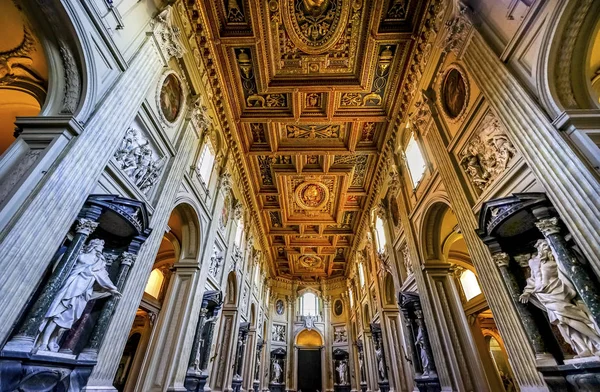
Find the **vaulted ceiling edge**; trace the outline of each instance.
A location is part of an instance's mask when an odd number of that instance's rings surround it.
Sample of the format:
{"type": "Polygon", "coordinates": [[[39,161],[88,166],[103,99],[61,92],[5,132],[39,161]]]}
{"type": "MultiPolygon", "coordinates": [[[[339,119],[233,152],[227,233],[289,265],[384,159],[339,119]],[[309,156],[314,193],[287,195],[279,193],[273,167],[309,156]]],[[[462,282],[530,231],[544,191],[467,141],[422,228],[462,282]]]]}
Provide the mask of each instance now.
{"type": "Polygon", "coordinates": [[[415,95],[441,21],[443,0],[384,0],[372,3],[361,0],[223,0],[204,2],[186,0],[187,13],[196,29],[196,39],[213,89],[216,110],[242,184],[242,191],[261,245],[269,260],[271,275],[287,279],[300,279],[307,283],[347,276],[349,263],[369,226],[370,212],[377,202],[392,159],[394,140],[415,95]]]}

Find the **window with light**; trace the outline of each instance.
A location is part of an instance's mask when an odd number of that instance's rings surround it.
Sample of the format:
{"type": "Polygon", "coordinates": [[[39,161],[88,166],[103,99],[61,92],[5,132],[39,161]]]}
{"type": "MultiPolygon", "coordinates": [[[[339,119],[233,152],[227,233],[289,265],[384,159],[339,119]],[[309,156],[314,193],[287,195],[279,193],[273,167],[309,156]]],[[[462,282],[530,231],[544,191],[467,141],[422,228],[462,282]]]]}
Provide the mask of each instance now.
{"type": "Polygon", "coordinates": [[[301,316],[318,316],[318,298],[314,293],[308,292],[303,294],[301,298],[301,316]]]}
{"type": "Polygon", "coordinates": [[[160,292],[165,278],[162,272],[158,269],[153,269],[150,275],[149,279],[145,288],[145,292],[157,300],[159,298],[160,292]]]}
{"type": "Polygon", "coordinates": [[[471,300],[473,298],[482,293],[481,289],[476,276],[472,271],[467,269],[461,274],[460,279],[461,285],[467,301],[471,300]]]}
{"type": "Polygon", "coordinates": [[[414,134],[412,134],[406,147],[404,151],[406,161],[411,178],[412,179],[413,187],[417,188],[416,187],[422,178],[425,172],[426,167],[426,163],[423,155],[418,144],[414,134]]]}
{"type": "Polygon", "coordinates": [[[375,225],[378,250],[379,253],[383,253],[385,250],[386,245],[386,241],[384,223],[383,219],[377,216],[375,225]]]}
{"type": "Polygon", "coordinates": [[[200,156],[199,161],[199,166],[198,173],[201,179],[205,185],[208,185],[214,164],[215,158],[214,154],[211,149],[209,142],[205,143],[200,156]]]}

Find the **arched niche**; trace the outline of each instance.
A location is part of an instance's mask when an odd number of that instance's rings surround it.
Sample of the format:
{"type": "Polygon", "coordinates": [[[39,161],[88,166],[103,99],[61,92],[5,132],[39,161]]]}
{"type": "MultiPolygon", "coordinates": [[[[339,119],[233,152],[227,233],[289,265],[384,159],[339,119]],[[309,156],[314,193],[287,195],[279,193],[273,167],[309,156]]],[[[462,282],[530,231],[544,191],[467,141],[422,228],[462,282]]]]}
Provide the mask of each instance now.
{"type": "Polygon", "coordinates": [[[181,245],[178,260],[198,261],[199,257],[201,240],[201,228],[198,214],[194,207],[190,204],[185,202],[179,202],[172,212],[168,222],[169,232],[178,240],[181,245]]]}
{"type": "Polygon", "coordinates": [[[250,307],[250,326],[253,327],[256,325],[256,314],[255,305],[253,302],[250,307]]]}
{"type": "Polygon", "coordinates": [[[235,305],[237,301],[237,279],[236,275],[234,271],[231,271],[228,276],[227,279],[226,300],[226,304],[231,305],[235,305]]]}
{"type": "Polygon", "coordinates": [[[324,340],[321,334],[318,330],[314,329],[302,329],[297,335],[295,341],[296,346],[308,348],[309,347],[315,348],[324,346],[323,342],[324,340]]]}
{"type": "Polygon", "coordinates": [[[385,304],[388,305],[394,305],[396,302],[395,293],[395,289],[393,276],[389,273],[386,273],[385,279],[384,282],[384,296],[385,304]]]}
{"type": "Polygon", "coordinates": [[[432,200],[427,208],[420,226],[420,233],[422,253],[425,256],[423,262],[427,263],[428,260],[443,260],[443,250],[442,245],[448,237],[454,232],[458,224],[455,216],[446,201],[441,199],[432,200]]]}

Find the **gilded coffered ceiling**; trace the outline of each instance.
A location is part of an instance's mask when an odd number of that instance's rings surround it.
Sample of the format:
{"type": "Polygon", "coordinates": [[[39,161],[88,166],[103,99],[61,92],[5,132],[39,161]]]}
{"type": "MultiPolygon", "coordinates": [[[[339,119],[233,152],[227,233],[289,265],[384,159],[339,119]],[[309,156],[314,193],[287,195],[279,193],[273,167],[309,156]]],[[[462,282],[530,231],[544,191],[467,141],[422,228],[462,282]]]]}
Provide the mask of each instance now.
{"type": "Polygon", "coordinates": [[[258,220],[265,237],[274,275],[310,280],[344,275],[360,231],[365,226],[383,159],[383,153],[401,107],[399,93],[415,48],[427,1],[406,0],[216,0],[188,2],[188,11],[198,27],[200,44],[220,83],[224,109],[233,120],[230,136],[241,158],[239,162],[247,174],[258,220]]]}

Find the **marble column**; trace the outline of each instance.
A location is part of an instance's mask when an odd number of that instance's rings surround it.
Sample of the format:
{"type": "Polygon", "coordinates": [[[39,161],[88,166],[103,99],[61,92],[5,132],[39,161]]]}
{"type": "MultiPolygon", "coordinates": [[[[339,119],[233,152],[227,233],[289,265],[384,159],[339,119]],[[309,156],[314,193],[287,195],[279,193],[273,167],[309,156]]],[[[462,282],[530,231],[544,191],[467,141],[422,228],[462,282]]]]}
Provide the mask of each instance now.
{"type": "MultiPolygon", "coordinates": [[[[596,176],[581,160],[577,154],[551,122],[547,115],[530,94],[497,56],[479,32],[475,32],[464,54],[464,61],[470,74],[475,80],[487,100],[502,120],[505,126],[507,134],[513,143],[517,147],[530,168],[542,185],[596,273],[600,275],[600,206],[598,199],[600,184],[596,176]]],[[[514,365],[513,370],[518,371],[514,365]]]]}
{"type": "Polygon", "coordinates": [[[8,343],[4,348],[6,351],[19,351],[30,352],[34,347],[36,338],[40,332],[40,327],[51,304],[58,292],[63,286],[78,258],[89,236],[98,226],[97,220],[101,212],[99,208],[93,207],[86,210],[87,218],[79,218],[75,224],[75,234],[69,246],[62,255],[59,256],[59,261],[51,276],[28,313],[23,324],[15,336],[8,343]]]}
{"type": "Polygon", "coordinates": [[[431,153],[445,188],[475,269],[484,294],[506,347],[510,364],[514,372],[517,383],[523,388],[546,390],[545,383],[536,369],[535,356],[529,344],[529,340],[523,328],[514,328],[520,324],[520,320],[509,294],[504,286],[503,281],[487,247],[480,239],[476,233],[478,223],[460,177],[448,151],[442,135],[443,124],[436,103],[436,96],[434,90],[429,90],[423,98],[427,105],[434,123],[422,134],[431,149],[431,153]]]}
{"type": "Polygon", "coordinates": [[[358,339],[356,343],[357,352],[358,352],[359,376],[359,384],[361,392],[367,392],[367,383],[366,368],[365,370],[366,364],[364,352],[364,346],[362,340],[358,339]]]}
{"type": "Polygon", "coordinates": [[[500,252],[492,255],[493,259],[497,266],[515,306],[524,329],[529,339],[538,363],[542,361],[546,364],[556,364],[556,362],[548,350],[536,322],[527,305],[520,302],[519,299],[522,291],[513,275],[509,270],[510,256],[506,253],[500,252]]]}
{"type": "MultiPolygon", "coordinates": [[[[333,392],[334,367],[331,344],[334,340],[332,335],[331,318],[331,297],[328,295],[323,295],[323,312],[324,334],[324,343],[325,366],[326,366],[322,375],[325,378],[324,383],[324,387],[327,392],[333,392]]],[[[326,288],[322,286],[322,292],[326,293],[326,288]]]]}
{"type": "Polygon", "coordinates": [[[235,392],[239,392],[243,381],[242,375],[244,362],[244,355],[247,338],[249,330],[249,326],[248,323],[242,323],[239,328],[238,335],[237,345],[234,363],[234,374],[231,386],[231,389],[235,392]]]}

